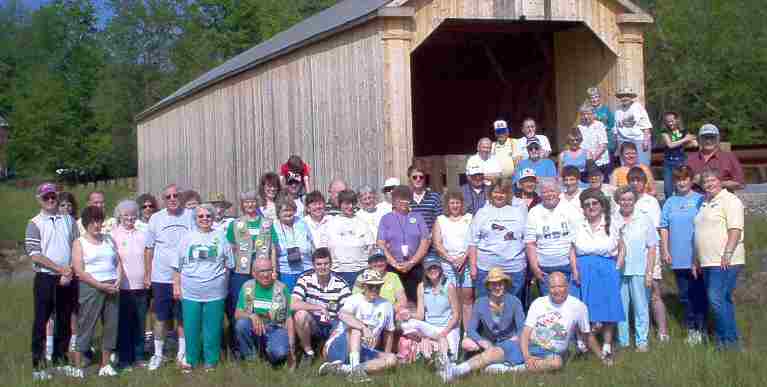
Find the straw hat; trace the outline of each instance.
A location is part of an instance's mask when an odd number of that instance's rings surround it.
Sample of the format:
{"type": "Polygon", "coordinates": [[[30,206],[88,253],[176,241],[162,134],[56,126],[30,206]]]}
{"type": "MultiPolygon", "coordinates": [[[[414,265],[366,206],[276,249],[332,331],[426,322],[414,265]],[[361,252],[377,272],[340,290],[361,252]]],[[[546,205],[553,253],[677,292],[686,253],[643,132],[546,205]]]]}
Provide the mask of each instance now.
{"type": "Polygon", "coordinates": [[[638,96],[636,92],[630,87],[626,86],[618,89],[616,93],[616,97],[621,98],[625,96],[626,97],[636,98],[638,96]]]}
{"type": "Polygon", "coordinates": [[[217,192],[217,193],[212,194],[210,199],[206,202],[209,203],[213,205],[218,207],[222,207],[226,209],[230,208],[233,204],[225,199],[225,195],[221,192],[217,192]]]}
{"type": "Polygon", "coordinates": [[[357,282],[363,285],[383,285],[384,281],[383,277],[379,272],[372,269],[367,269],[357,278],[357,282]]]}
{"type": "Polygon", "coordinates": [[[504,273],[500,267],[491,268],[485,280],[485,286],[488,287],[491,282],[497,282],[504,281],[507,289],[511,288],[512,284],[512,281],[510,277],[504,273]]]}

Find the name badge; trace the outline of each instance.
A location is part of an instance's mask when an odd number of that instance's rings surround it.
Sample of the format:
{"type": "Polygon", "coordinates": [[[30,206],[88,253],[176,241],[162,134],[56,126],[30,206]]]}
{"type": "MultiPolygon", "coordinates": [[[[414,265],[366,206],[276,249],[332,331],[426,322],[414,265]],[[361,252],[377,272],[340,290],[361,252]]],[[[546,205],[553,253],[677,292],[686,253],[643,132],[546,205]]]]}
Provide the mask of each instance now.
{"type": "Polygon", "coordinates": [[[409,246],[407,245],[402,245],[401,248],[401,250],[403,257],[407,257],[408,255],[409,250],[409,246]]]}
{"type": "Polygon", "coordinates": [[[257,229],[249,228],[248,231],[251,236],[256,236],[260,234],[260,229],[256,228],[257,229]]]}
{"type": "Polygon", "coordinates": [[[287,259],[289,263],[289,264],[293,264],[298,263],[302,261],[301,256],[300,249],[297,247],[291,247],[287,249],[287,259]]]}

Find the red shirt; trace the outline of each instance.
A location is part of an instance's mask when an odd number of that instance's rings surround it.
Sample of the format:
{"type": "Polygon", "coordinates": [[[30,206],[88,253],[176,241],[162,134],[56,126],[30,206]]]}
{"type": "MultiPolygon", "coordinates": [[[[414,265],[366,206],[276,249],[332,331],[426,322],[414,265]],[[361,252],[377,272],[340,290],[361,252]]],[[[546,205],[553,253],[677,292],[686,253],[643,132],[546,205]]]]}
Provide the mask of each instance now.
{"type": "Polygon", "coordinates": [[[705,162],[704,155],[700,152],[695,152],[690,154],[687,161],[687,165],[691,168],[696,175],[701,173],[707,167],[719,169],[722,182],[730,180],[735,181],[741,184],[745,184],[744,176],[742,168],[736,156],[731,152],[718,150],[705,162]]]}
{"type": "MultiPolygon", "coordinates": [[[[304,162],[303,165],[303,170],[301,176],[293,176],[295,177],[302,181],[303,181],[303,177],[311,175],[310,174],[311,169],[308,164],[304,162]]],[[[286,179],[290,177],[291,174],[288,167],[287,163],[285,163],[281,165],[280,170],[280,174],[286,178],[286,179]]]]}

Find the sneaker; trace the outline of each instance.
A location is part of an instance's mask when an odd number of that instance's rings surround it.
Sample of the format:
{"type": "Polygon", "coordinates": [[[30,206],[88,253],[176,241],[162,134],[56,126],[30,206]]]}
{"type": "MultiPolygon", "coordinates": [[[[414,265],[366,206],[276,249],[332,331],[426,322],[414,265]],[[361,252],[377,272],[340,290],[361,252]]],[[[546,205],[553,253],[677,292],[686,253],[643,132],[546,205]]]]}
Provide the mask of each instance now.
{"type": "Polygon", "coordinates": [[[52,378],[52,374],[46,370],[41,370],[37,371],[33,371],[32,375],[33,379],[33,381],[37,382],[38,381],[44,381],[51,380],[52,378]]]}
{"type": "Polygon", "coordinates": [[[300,360],[299,367],[303,369],[311,367],[313,363],[315,358],[315,354],[308,354],[304,352],[300,360]]]}
{"type": "Polygon", "coordinates": [[[509,365],[505,363],[495,363],[497,364],[492,364],[486,367],[483,372],[490,374],[496,374],[494,375],[516,372],[522,372],[526,370],[526,366],[524,363],[516,365],[509,365]]]}
{"type": "Polygon", "coordinates": [[[691,346],[701,344],[703,340],[703,338],[702,334],[699,330],[691,329],[690,329],[687,336],[686,343],[691,346]]]}
{"type": "Polygon", "coordinates": [[[162,364],[164,360],[163,356],[159,355],[153,355],[148,365],[148,370],[152,371],[156,370],[161,367],[162,364]]]}
{"type": "Polygon", "coordinates": [[[612,356],[612,348],[611,344],[603,344],[602,349],[602,353],[603,357],[607,358],[612,356]]]}
{"type": "Polygon", "coordinates": [[[435,370],[439,371],[445,369],[448,365],[450,362],[449,356],[447,354],[441,353],[436,353],[433,357],[433,362],[435,369],[435,370]]]}
{"type": "Polygon", "coordinates": [[[352,383],[365,383],[373,381],[367,374],[365,370],[361,364],[352,370],[347,377],[347,380],[352,383]]]}
{"type": "Polygon", "coordinates": [[[669,343],[670,341],[670,336],[667,334],[659,334],[659,341],[662,343],[669,343]]]}
{"type": "Polygon", "coordinates": [[[190,364],[186,361],[185,357],[183,358],[181,358],[177,363],[177,365],[181,368],[192,368],[190,364]]]}
{"type": "Polygon", "coordinates": [[[203,366],[203,368],[204,372],[208,373],[209,372],[213,372],[216,370],[216,366],[207,364],[203,366]]]}
{"type": "Polygon", "coordinates": [[[582,355],[588,352],[588,348],[585,343],[581,340],[577,340],[577,344],[576,345],[578,354],[581,355],[582,355]]]}
{"type": "Polygon", "coordinates": [[[321,364],[318,370],[318,374],[321,376],[328,375],[339,375],[344,374],[342,367],[343,363],[339,360],[329,362],[325,362],[321,364]]]}
{"type": "Polygon", "coordinates": [[[99,371],[98,375],[101,376],[117,376],[118,374],[111,365],[112,364],[108,364],[103,367],[99,369],[99,371]]]}
{"type": "Polygon", "coordinates": [[[85,375],[84,371],[82,368],[70,367],[70,371],[68,375],[70,377],[80,379],[84,379],[85,375]]]}
{"type": "Polygon", "coordinates": [[[455,380],[456,376],[454,371],[454,367],[452,364],[448,364],[444,369],[438,372],[438,375],[444,383],[449,383],[455,380]]]}
{"type": "Polygon", "coordinates": [[[636,352],[644,353],[649,352],[649,348],[647,344],[643,344],[641,345],[637,345],[636,352]]]}
{"type": "Polygon", "coordinates": [[[180,364],[182,364],[184,361],[185,363],[185,352],[178,352],[176,358],[176,362],[180,364]]]}

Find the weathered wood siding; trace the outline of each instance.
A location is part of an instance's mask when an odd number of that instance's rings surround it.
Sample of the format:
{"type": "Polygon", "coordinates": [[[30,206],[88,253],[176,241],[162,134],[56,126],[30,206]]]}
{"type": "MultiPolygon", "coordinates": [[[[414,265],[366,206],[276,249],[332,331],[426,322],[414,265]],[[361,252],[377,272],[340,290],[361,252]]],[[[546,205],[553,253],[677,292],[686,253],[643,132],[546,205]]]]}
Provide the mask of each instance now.
{"type": "Polygon", "coordinates": [[[382,23],[378,19],[367,23],[286,55],[203,91],[145,119],[138,126],[139,176],[139,191],[156,193],[171,182],[198,189],[205,199],[213,192],[224,192],[227,198],[236,199],[239,192],[256,188],[258,178],[262,173],[275,170],[292,154],[299,154],[312,166],[313,187],[325,192],[330,179],[336,176],[348,179],[351,186],[355,188],[363,184],[380,185],[385,178],[383,158],[384,141],[383,60],[382,23]]]}

